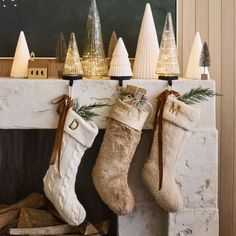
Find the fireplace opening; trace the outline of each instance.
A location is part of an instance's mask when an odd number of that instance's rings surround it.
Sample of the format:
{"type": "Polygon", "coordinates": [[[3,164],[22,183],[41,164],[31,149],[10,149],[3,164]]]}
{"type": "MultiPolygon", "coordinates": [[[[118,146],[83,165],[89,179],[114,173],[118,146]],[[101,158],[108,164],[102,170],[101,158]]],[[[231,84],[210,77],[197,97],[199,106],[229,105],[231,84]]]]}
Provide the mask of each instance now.
{"type": "MultiPolygon", "coordinates": [[[[24,198],[31,193],[35,192],[43,194],[43,178],[47,170],[55,136],[55,130],[48,130],[0,130],[0,195],[0,204],[12,204],[24,198]]],[[[103,202],[96,191],[93,184],[91,175],[92,169],[95,163],[103,137],[104,131],[100,130],[99,134],[96,139],[92,147],[85,152],[78,169],[77,178],[75,189],[79,200],[84,207],[87,213],[86,219],[93,224],[107,220],[110,220],[109,236],[117,236],[117,217],[103,202]]]]}

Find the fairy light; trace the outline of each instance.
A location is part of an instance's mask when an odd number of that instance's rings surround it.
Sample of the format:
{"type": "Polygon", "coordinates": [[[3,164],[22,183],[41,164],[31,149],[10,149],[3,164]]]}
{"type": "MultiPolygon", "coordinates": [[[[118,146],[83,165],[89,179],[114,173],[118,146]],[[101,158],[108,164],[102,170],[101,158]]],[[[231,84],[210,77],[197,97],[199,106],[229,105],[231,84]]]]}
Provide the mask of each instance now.
{"type": "Polygon", "coordinates": [[[178,76],[180,72],[177,54],[177,50],[176,45],[174,32],[172,20],[171,15],[169,12],[167,15],[161,43],[159,57],[157,65],[156,72],[159,76],[168,76],[166,77],[174,76],[178,76]]]}
{"type": "Polygon", "coordinates": [[[2,0],[2,6],[3,8],[12,7],[17,7],[18,5],[17,0],[2,0]]]}
{"type": "Polygon", "coordinates": [[[83,59],[82,64],[83,66],[84,76],[88,78],[99,78],[107,75],[108,71],[108,66],[104,51],[102,35],[101,28],[100,19],[98,11],[95,0],[91,0],[91,4],[88,17],[87,26],[85,37],[85,41],[83,55],[83,59]]]}

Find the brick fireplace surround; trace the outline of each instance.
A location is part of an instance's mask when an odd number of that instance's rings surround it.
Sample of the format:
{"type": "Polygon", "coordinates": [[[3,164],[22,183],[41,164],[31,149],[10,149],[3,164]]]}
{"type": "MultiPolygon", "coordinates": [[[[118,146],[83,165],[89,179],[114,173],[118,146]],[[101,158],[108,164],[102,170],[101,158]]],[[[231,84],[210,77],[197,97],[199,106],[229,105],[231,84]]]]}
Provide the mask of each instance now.
{"type": "MultiPolygon", "coordinates": [[[[141,170],[146,157],[150,140],[150,132],[144,130],[143,137],[132,162],[129,174],[129,182],[134,194],[136,203],[134,212],[131,215],[118,217],[117,226],[118,236],[184,236],[188,235],[199,236],[217,236],[219,224],[218,218],[218,134],[216,129],[215,110],[215,99],[211,98],[208,102],[201,103],[198,107],[201,109],[201,119],[193,133],[189,133],[188,139],[183,146],[177,165],[176,181],[180,188],[184,199],[185,206],[183,210],[174,214],[165,212],[156,204],[143,184],[141,178],[141,170]]],[[[55,129],[57,125],[58,119],[56,112],[56,107],[51,104],[52,100],[67,92],[67,82],[60,80],[30,80],[6,79],[2,78],[0,82],[0,129],[55,129]]],[[[96,102],[108,102],[112,104],[116,101],[118,94],[117,90],[118,82],[109,80],[84,80],[75,82],[74,95],[79,98],[80,104],[88,104],[96,102]]],[[[123,84],[133,84],[147,89],[147,94],[155,109],[155,99],[166,87],[166,82],[162,81],[146,80],[131,80],[123,84]]],[[[201,87],[215,89],[215,81],[183,80],[185,79],[174,82],[173,89],[182,93],[188,91],[192,88],[201,87]]],[[[106,128],[106,118],[109,114],[110,108],[105,108],[98,112],[102,115],[94,120],[100,129],[106,128]]],[[[152,129],[154,116],[149,118],[145,126],[146,130],[152,129]]]]}

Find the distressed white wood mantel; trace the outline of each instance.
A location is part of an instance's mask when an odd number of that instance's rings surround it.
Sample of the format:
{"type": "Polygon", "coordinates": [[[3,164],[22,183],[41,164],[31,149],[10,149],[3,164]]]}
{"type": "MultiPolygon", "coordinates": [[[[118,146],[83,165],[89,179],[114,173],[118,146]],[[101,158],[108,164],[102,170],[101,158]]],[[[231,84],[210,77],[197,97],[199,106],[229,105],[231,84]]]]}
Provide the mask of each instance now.
{"type": "MultiPolygon", "coordinates": [[[[218,145],[215,114],[215,99],[213,98],[208,101],[197,105],[201,110],[201,118],[194,132],[189,134],[189,138],[183,146],[177,165],[176,181],[180,188],[184,199],[185,207],[182,211],[174,214],[168,214],[158,207],[141,181],[140,171],[146,156],[147,149],[147,145],[146,141],[142,139],[131,166],[129,180],[132,189],[135,197],[136,205],[135,210],[131,215],[118,217],[118,228],[119,236],[135,235],[136,236],[184,236],[188,235],[197,236],[218,236],[218,216],[218,145]]],[[[52,100],[68,92],[68,81],[58,80],[31,80],[2,78],[0,81],[0,129],[52,129],[56,128],[58,120],[58,116],[56,112],[56,106],[51,103],[52,100]]],[[[118,97],[118,82],[110,80],[82,80],[74,82],[74,97],[79,99],[81,105],[87,105],[96,102],[102,102],[114,104],[118,97]]],[[[124,86],[127,84],[132,84],[147,89],[147,94],[155,110],[156,97],[168,87],[166,81],[150,80],[131,80],[124,82],[124,86]]],[[[215,89],[215,81],[183,80],[173,82],[173,89],[181,93],[188,91],[192,88],[201,87],[215,89]]],[[[107,107],[96,111],[101,115],[94,120],[100,129],[106,128],[106,118],[109,114],[111,107],[107,107]]],[[[150,116],[145,125],[145,129],[152,129],[154,116],[150,116]]]]}

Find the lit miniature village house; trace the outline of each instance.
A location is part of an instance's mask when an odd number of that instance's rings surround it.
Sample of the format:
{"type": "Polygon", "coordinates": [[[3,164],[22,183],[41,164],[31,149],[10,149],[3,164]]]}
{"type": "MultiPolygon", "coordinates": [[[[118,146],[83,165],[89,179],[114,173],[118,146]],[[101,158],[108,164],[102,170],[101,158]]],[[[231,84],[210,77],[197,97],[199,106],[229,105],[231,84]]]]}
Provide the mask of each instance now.
{"type": "Polygon", "coordinates": [[[35,57],[34,53],[31,53],[31,59],[29,60],[28,69],[28,79],[47,79],[48,77],[48,61],[46,60],[36,60],[35,57]]]}

